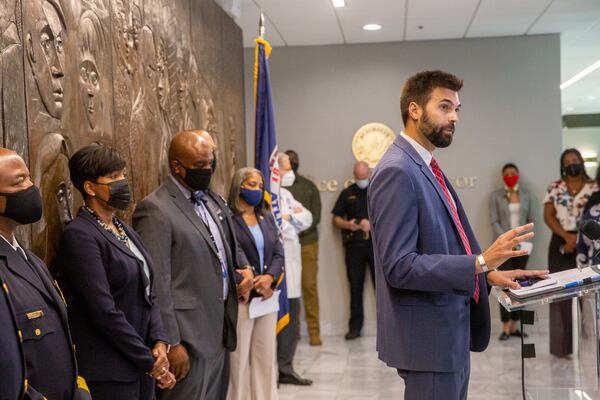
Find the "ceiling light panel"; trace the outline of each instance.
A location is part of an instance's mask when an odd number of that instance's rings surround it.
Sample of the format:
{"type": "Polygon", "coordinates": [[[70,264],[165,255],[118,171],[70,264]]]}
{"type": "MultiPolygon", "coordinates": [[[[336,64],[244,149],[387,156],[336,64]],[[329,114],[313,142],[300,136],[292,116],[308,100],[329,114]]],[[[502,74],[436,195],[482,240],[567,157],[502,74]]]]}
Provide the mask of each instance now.
{"type": "Polygon", "coordinates": [[[403,37],[405,0],[387,0],[383,1],[356,1],[348,2],[347,7],[336,9],[347,43],[388,42],[397,41],[401,41],[403,37]],[[377,23],[384,28],[375,34],[362,29],[363,26],[372,23],[377,23]]]}

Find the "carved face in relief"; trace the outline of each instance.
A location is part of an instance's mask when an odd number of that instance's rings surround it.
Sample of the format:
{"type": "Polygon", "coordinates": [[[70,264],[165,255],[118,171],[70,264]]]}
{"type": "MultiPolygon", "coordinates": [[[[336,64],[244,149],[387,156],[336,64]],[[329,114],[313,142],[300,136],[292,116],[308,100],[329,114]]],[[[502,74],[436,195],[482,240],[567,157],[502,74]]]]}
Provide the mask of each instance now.
{"type": "Polygon", "coordinates": [[[203,125],[203,129],[207,131],[212,135],[216,135],[217,129],[217,122],[215,113],[214,104],[212,98],[203,98],[202,101],[201,106],[203,125]]]}
{"type": "Polygon", "coordinates": [[[232,171],[236,171],[236,151],[235,153],[236,145],[236,126],[235,121],[233,117],[229,117],[228,119],[229,137],[230,155],[232,164],[232,171]]]}
{"type": "Polygon", "coordinates": [[[131,25],[129,31],[129,38],[128,43],[130,43],[131,47],[137,51],[139,48],[140,38],[140,34],[142,26],[142,18],[141,11],[138,5],[134,4],[131,9],[131,25]]]}
{"type": "Polygon", "coordinates": [[[157,41],[156,52],[156,68],[158,76],[157,93],[159,104],[162,110],[166,111],[168,107],[168,101],[169,83],[167,71],[166,58],[166,52],[165,45],[162,39],[159,38],[157,41]]]}
{"type": "Polygon", "coordinates": [[[85,111],[86,119],[91,130],[95,130],[102,115],[103,107],[99,68],[97,62],[97,57],[101,57],[100,48],[105,48],[104,43],[102,27],[98,18],[93,12],[88,10],[83,14],[80,22],[78,35],[79,39],[79,84],[81,97],[85,111]]]}
{"type": "Polygon", "coordinates": [[[155,93],[158,83],[158,72],[156,62],[157,59],[155,49],[153,33],[149,27],[143,26],[140,32],[140,49],[139,54],[141,65],[141,71],[143,75],[144,86],[146,95],[144,103],[145,109],[152,114],[158,114],[158,101],[155,93]]]}
{"type": "Polygon", "coordinates": [[[34,0],[29,2],[30,6],[27,12],[23,13],[24,26],[26,30],[26,53],[41,99],[48,113],[53,117],[58,119],[62,118],[64,93],[63,91],[64,77],[63,67],[64,63],[63,38],[65,31],[64,16],[60,7],[54,0],[34,0]]]}
{"type": "Polygon", "coordinates": [[[141,27],[141,13],[137,5],[130,6],[129,1],[117,0],[114,9],[114,29],[116,32],[115,41],[117,57],[122,67],[128,74],[132,74],[135,66],[137,62],[136,57],[136,51],[139,45],[139,34],[141,27]]]}
{"type": "Polygon", "coordinates": [[[178,69],[177,80],[178,78],[177,87],[177,97],[178,105],[182,115],[186,115],[188,108],[188,92],[189,92],[187,60],[189,59],[189,53],[185,54],[183,50],[180,47],[177,51],[178,69]]]}

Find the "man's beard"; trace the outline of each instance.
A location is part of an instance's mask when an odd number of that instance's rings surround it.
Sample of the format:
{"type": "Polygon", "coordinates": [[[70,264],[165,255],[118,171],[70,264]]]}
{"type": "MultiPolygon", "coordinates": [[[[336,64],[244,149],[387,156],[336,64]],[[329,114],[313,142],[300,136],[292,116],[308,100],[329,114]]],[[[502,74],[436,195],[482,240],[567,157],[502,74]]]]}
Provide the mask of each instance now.
{"type": "Polygon", "coordinates": [[[426,111],[424,111],[422,118],[420,122],[420,129],[424,136],[437,148],[446,148],[452,143],[455,126],[453,123],[442,126],[436,126],[430,119],[426,111]],[[452,129],[452,135],[444,135],[444,129],[452,129]]]}

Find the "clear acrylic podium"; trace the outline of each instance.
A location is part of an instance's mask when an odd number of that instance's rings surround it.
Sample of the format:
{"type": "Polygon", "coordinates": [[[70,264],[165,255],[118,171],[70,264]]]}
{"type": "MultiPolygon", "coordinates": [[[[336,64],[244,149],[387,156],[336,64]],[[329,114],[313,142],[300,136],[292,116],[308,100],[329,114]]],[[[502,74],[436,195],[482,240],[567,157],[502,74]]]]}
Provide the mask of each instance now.
{"type": "Polygon", "coordinates": [[[600,400],[600,389],[599,385],[600,369],[599,337],[600,327],[600,281],[589,284],[521,299],[512,296],[506,291],[493,287],[491,294],[507,311],[522,311],[521,330],[527,333],[528,337],[523,339],[521,349],[525,399],[530,400],[600,400]],[[574,352],[571,358],[559,358],[549,354],[549,304],[563,301],[571,301],[574,312],[573,332],[574,340],[574,352]]]}

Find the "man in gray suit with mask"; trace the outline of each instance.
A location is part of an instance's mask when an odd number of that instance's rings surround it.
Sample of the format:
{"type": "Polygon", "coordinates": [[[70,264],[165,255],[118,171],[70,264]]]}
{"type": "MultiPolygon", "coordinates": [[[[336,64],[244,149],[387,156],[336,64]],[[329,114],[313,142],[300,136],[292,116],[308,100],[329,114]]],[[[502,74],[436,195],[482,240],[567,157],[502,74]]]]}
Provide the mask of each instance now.
{"type": "Polygon", "coordinates": [[[235,351],[238,299],[246,300],[252,287],[253,274],[243,253],[239,250],[232,227],[231,212],[222,198],[208,189],[213,171],[215,143],[206,131],[184,131],[174,136],[169,149],[169,175],[161,186],[138,204],[133,216],[134,227],[140,234],[154,261],[156,281],[156,292],[165,329],[173,346],[168,355],[172,371],[179,382],[172,390],[159,392],[157,397],[161,400],[195,400],[219,398],[226,350],[235,351]]]}

